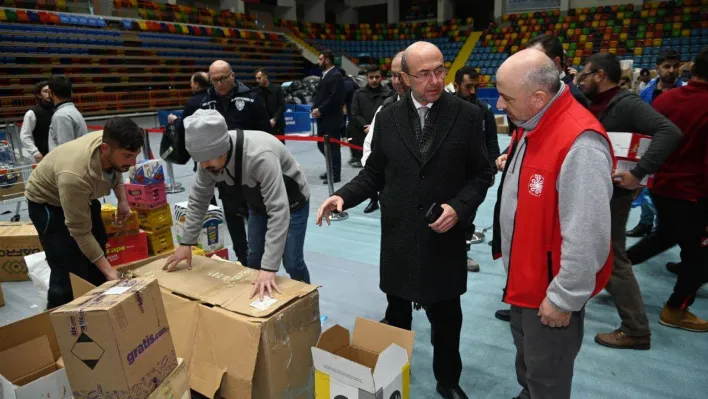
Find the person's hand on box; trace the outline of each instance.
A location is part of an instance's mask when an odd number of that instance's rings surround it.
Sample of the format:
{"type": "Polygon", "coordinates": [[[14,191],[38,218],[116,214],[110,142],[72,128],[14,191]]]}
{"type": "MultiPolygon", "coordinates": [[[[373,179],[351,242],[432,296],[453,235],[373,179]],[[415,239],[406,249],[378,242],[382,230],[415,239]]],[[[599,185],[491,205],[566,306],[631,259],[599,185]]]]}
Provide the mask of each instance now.
{"type": "Polygon", "coordinates": [[[131,210],[129,205],[126,200],[125,201],[119,202],[118,207],[117,217],[117,221],[121,223],[128,219],[130,216],[130,212],[131,210]]]}
{"type": "Polygon", "coordinates": [[[615,172],[612,176],[613,180],[617,186],[629,190],[635,190],[642,187],[640,180],[629,171],[623,171],[619,172],[615,172]]]}
{"type": "Polygon", "coordinates": [[[272,298],[274,298],[274,292],[281,293],[276,283],[275,279],[276,273],[274,272],[264,270],[260,270],[258,277],[254,280],[253,285],[253,289],[250,298],[252,298],[258,294],[261,301],[263,301],[266,292],[272,298]]]}
{"type": "Polygon", "coordinates": [[[191,270],[192,266],[192,253],[191,246],[185,245],[181,245],[175,250],[174,254],[169,257],[162,269],[171,272],[177,270],[177,265],[186,259],[187,269],[191,270]]]}

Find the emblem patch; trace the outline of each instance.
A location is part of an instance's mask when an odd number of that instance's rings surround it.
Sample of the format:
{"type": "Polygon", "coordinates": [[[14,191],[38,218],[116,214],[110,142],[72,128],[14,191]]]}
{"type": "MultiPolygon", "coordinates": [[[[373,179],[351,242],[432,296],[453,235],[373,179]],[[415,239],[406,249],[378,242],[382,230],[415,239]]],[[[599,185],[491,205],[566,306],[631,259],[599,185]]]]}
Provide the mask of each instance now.
{"type": "Polygon", "coordinates": [[[544,179],[542,175],[538,174],[534,174],[533,176],[532,174],[529,184],[529,193],[535,196],[538,197],[541,195],[543,188],[544,183],[544,179]]]}

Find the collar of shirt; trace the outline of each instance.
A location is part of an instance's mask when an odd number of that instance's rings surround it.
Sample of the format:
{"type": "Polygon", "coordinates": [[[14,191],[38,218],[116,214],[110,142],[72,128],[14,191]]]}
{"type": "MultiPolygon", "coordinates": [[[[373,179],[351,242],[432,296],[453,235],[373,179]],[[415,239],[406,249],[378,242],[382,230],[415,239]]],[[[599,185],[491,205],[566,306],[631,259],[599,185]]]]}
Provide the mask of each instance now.
{"type": "Polygon", "coordinates": [[[411,90],[411,98],[412,98],[415,109],[418,110],[419,108],[426,107],[430,109],[431,109],[434,103],[428,103],[427,105],[423,105],[418,102],[414,97],[411,90]]]}
{"type": "Polygon", "coordinates": [[[561,80],[565,78],[566,74],[564,71],[561,71],[559,76],[559,80],[560,78],[561,80]]]}
{"type": "Polygon", "coordinates": [[[322,75],[322,80],[326,75],[326,74],[334,68],[334,66],[331,67],[325,71],[324,71],[322,75]]]}

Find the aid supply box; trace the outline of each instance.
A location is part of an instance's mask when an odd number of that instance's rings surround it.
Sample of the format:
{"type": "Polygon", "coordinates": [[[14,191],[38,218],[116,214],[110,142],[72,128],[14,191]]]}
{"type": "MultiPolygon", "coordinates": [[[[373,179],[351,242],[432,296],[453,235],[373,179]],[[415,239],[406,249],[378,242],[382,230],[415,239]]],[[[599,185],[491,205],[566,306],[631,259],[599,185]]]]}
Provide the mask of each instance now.
{"type": "Polygon", "coordinates": [[[608,132],[608,135],[612,144],[614,156],[618,158],[623,158],[628,160],[637,161],[644,155],[651,143],[651,136],[643,135],[635,133],[623,132],[608,132]]]}
{"type": "Polygon", "coordinates": [[[159,160],[144,160],[129,169],[129,178],[131,183],[136,184],[146,185],[160,183],[164,183],[165,180],[164,176],[164,172],[162,164],[159,160]]]}
{"type": "Polygon", "coordinates": [[[109,237],[106,244],[106,258],[112,266],[117,266],[143,259],[148,258],[148,243],[146,233],[140,230],[137,234],[121,235],[109,237]]]}
{"type": "Polygon", "coordinates": [[[127,199],[131,208],[144,209],[153,209],[161,207],[167,203],[166,191],[166,187],[164,183],[158,183],[156,184],[147,185],[135,184],[125,184],[127,199]]]}
{"type": "Polygon", "coordinates": [[[66,371],[63,367],[60,356],[60,352],[52,326],[49,312],[44,312],[37,315],[0,327],[0,398],[7,399],[36,399],[40,398],[63,399],[72,399],[72,393],[66,371]]]}
{"type": "Polygon", "coordinates": [[[29,280],[27,267],[25,262],[24,257],[35,253],[42,252],[42,247],[40,243],[38,234],[33,224],[29,223],[13,222],[0,222],[0,281],[8,282],[11,281],[24,281],[29,280]]]}
{"type": "MultiPolygon", "coordinates": [[[[224,234],[225,230],[224,215],[221,208],[213,205],[210,205],[202,224],[202,229],[198,239],[197,246],[202,249],[207,253],[217,251],[224,248],[224,234]]],[[[186,222],[188,202],[175,203],[174,218],[176,229],[177,241],[181,242],[184,232],[186,222]]]]}
{"type": "Polygon", "coordinates": [[[79,398],[104,397],[110,398],[145,399],[177,368],[177,358],[159,287],[156,280],[151,278],[138,278],[128,280],[110,281],[92,290],[68,304],[58,308],[51,313],[52,322],[74,397],[79,398]]]}
{"type": "Polygon", "coordinates": [[[110,236],[118,234],[136,234],[139,229],[138,215],[135,210],[130,209],[130,216],[125,220],[121,221],[117,220],[117,207],[112,204],[102,204],[101,211],[101,216],[106,229],[106,233],[110,236]]]}
{"type": "MultiPolygon", "coordinates": [[[[637,161],[634,161],[626,159],[619,158],[615,158],[614,163],[613,169],[617,172],[629,172],[637,165],[637,161]]],[[[647,187],[652,187],[654,175],[647,175],[640,181],[640,185],[647,187]]]]}
{"type": "Polygon", "coordinates": [[[316,346],[311,349],[315,368],[315,399],[325,399],[357,398],[362,399],[393,398],[409,399],[410,395],[410,365],[415,333],[357,317],[351,341],[349,331],[338,325],[333,326],[322,334],[316,346]]]}
{"type": "Polygon", "coordinates": [[[174,249],[174,242],[171,229],[167,229],[156,232],[150,232],[152,231],[145,232],[147,236],[148,247],[148,251],[150,255],[158,255],[174,249]]]}
{"type": "Polygon", "coordinates": [[[173,224],[171,209],[169,204],[162,205],[164,206],[148,210],[138,209],[137,210],[138,219],[140,228],[146,231],[150,231],[154,232],[170,228],[173,224]]]}

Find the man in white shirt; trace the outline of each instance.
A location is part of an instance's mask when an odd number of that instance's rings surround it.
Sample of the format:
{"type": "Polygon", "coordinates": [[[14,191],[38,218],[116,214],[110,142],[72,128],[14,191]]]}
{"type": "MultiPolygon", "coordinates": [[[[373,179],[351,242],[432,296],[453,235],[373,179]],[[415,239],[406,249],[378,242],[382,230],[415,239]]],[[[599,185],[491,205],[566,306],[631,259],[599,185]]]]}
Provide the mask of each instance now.
{"type": "Polygon", "coordinates": [[[27,111],[24,117],[20,133],[22,144],[29,154],[37,162],[41,161],[48,152],[48,138],[49,130],[54,110],[54,106],[50,97],[50,92],[47,80],[36,83],[32,92],[39,101],[37,105],[27,111]]]}

